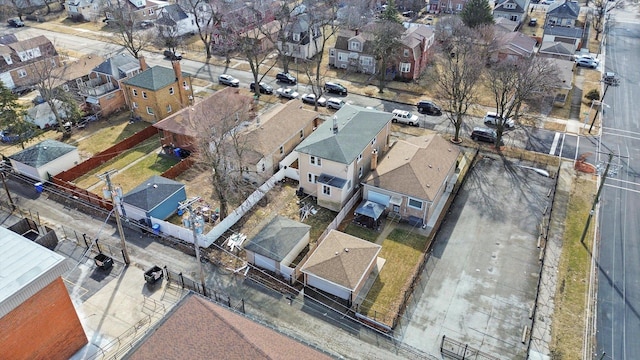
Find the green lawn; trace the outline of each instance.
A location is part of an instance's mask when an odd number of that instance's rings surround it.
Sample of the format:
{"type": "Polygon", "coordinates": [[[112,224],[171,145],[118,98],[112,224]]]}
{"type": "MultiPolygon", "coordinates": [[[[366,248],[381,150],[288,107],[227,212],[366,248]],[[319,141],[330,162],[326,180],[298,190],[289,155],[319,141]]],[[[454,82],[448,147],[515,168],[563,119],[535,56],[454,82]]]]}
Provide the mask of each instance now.
{"type": "MultiPolygon", "coordinates": [[[[145,180],[147,177],[141,178],[136,177],[136,172],[138,167],[154,165],[163,166],[158,161],[157,153],[149,156],[150,160],[144,159],[140,159],[144,156],[151,153],[160,146],[159,135],[155,135],[144,142],[125,152],[119,156],[106,162],[100,167],[96,168],[75,180],[76,185],[82,188],[86,189],[100,181],[96,175],[112,169],[121,170],[139,160],[141,160],[125,171],[131,171],[132,176],[123,176],[119,173],[112,176],[113,181],[119,183],[125,192],[136,186],[141,181],[145,180]],[[150,164],[144,162],[149,160],[150,164]]],[[[102,189],[94,189],[94,193],[100,193],[102,189]]],[[[148,174],[159,173],[160,172],[148,172],[148,174]]],[[[147,172],[139,172],[142,174],[147,172]]]]}
{"type": "Polygon", "coordinates": [[[416,267],[422,258],[422,254],[427,242],[427,237],[399,229],[394,229],[382,244],[382,249],[379,256],[387,260],[378,277],[369,291],[366,298],[360,308],[361,313],[390,325],[397,312],[416,267]]]}

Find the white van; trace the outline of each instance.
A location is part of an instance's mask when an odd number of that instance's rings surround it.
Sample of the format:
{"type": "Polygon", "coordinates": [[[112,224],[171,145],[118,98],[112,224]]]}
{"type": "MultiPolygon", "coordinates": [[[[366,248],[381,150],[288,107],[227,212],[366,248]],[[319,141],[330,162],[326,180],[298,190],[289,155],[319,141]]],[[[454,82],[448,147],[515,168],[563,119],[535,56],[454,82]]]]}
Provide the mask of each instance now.
{"type": "Polygon", "coordinates": [[[393,110],[392,114],[393,114],[392,122],[395,123],[397,122],[410,125],[411,126],[419,126],[419,121],[418,116],[414,115],[407,111],[403,110],[395,109],[397,110],[393,110]]]}
{"type": "Polygon", "coordinates": [[[326,107],[331,109],[335,109],[337,110],[341,108],[345,103],[342,99],[336,98],[329,98],[326,102],[326,107]]]}

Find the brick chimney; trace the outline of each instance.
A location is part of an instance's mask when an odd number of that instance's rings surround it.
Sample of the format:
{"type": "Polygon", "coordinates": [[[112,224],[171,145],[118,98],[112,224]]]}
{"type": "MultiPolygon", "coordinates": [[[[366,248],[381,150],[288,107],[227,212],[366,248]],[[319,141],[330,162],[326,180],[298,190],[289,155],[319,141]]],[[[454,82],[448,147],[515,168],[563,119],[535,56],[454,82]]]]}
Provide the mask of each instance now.
{"type": "Polygon", "coordinates": [[[141,71],[145,71],[148,67],[145,59],[144,56],[140,55],[138,58],[141,71]]]}
{"type": "Polygon", "coordinates": [[[378,158],[378,151],[379,150],[375,149],[372,151],[371,164],[371,170],[376,170],[377,166],[378,158]]]}
{"type": "Polygon", "coordinates": [[[177,85],[178,93],[180,97],[180,102],[183,107],[188,105],[189,103],[187,91],[183,85],[184,80],[182,75],[181,66],[179,61],[171,61],[174,72],[177,85]]]}

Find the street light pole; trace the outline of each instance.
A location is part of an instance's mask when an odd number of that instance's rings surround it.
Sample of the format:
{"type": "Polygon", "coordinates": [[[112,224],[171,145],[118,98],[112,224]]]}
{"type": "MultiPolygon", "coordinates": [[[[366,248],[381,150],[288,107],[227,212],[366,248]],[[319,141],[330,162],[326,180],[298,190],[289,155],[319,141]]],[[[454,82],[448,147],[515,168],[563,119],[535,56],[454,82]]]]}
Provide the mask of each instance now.
{"type": "Polygon", "coordinates": [[[109,197],[115,212],[116,221],[118,230],[120,237],[123,256],[124,261],[126,265],[130,265],[130,260],[126,245],[124,232],[122,226],[119,210],[114,198],[114,192],[111,181],[110,176],[111,174],[116,172],[116,170],[109,170],[102,174],[97,175],[100,179],[104,179],[107,185],[107,190],[109,193],[109,197]]]}
{"type": "MultiPolygon", "coordinates": [[[[596,120],[598,113],[598,109],[595,113],[590,125],[589,130],[588,132],[591,133],[593,127],[596,120]]],[[[603,94],[601,98],[600,105],[604,104],[604,99],[610,84],[606,83],[605,84],[605,89],[603,94]]],[[[601,106],[600,111],[603,111],[602,106],[601,106]]]]}
{"type": "Polygon", "coordinates": [[[604,171],[598,190],[596,194],[590,211],[581,238],[581,243],[583,243],[590,225],[591,220],[593,215],[595,211],[596,205],[598,204],[600,195],[604,185],[606,179],[608,175],[609,168],[613,158],[614,153],[609,153],[608,158],[607,164],[604,171]]]}
{"type": "Polygon", "coordinates": [[[192,205],[200,200],[200,197],[195,197],[195,198],[180,202],[178,209],[183,210],[189,211],[189,220],[194,240],[194,245],[195,249],[196,259],[199,265],[200,278],[202,289],[203,295],[207,297],[205,280],[203,267],[202,263],[200,259],[200,251],[198,241],[198,234],[196,230],[196,225],[195,223],[196,217],[192,209],[192,205]]]}

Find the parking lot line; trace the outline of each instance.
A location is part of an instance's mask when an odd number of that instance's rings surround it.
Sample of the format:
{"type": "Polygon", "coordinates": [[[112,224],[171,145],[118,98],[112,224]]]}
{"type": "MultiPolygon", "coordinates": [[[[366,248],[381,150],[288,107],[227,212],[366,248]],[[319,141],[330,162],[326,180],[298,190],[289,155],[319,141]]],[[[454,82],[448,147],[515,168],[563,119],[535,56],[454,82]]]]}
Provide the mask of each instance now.
{"type": "Polygon", "coordinates": [[[556,132],[552,143],[551,148],[549,152],[550,155],[554,155],[560,138],[560,133],[558,132],[556,132]]]}

